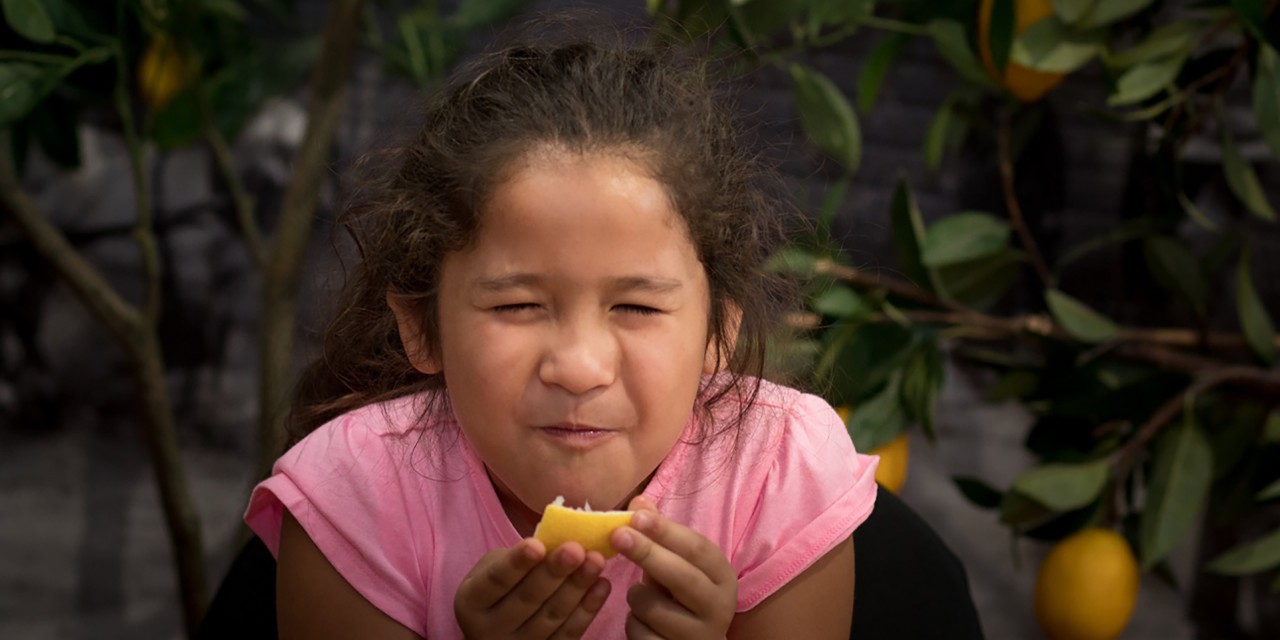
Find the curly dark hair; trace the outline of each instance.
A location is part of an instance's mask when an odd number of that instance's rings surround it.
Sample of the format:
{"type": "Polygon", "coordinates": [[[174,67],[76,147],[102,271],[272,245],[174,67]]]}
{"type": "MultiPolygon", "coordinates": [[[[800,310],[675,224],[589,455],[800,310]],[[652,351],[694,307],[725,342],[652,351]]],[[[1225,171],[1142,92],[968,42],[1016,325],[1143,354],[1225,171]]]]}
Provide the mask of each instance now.
{"type": "Polygon", "coordinates": [[[464,67],[427,100],[423,126],[407,143],[367,157],[367,178],[354,189],[337,221],[354,239],[360,258],[347,278],[335,315],[324,337],[323,355],[304,370],[288,425],[290,444],[336,416],[361,406],[443,387],[443,376],[416,372],[406,355],[385,295],[395,291],[421,319],[426,353],[439,354],[436,294],[444,256],[468,247],[477,235],[487,198],[528,153],[548,145],[574,153],[621,153],[640,164],[668,189],[674,208],[684,219],[708,279],[711,299],[708,335],[724,358],[729,384],[716,384],[700,390],[697,408],[705,416],[731,393],[746,399],[735,418],[720,421],[714,431],[737,430],[756,395],[765,369],[767,341],[793,296],[788,284],[765,270],[765,262],[783,240],[792,210],[780,196],[778,176],[748,146],[709,59],[694,53],[692,47],[616,31],[608,37],[574,34],[547,42],[546,30],[490,51],[464,67]]]}

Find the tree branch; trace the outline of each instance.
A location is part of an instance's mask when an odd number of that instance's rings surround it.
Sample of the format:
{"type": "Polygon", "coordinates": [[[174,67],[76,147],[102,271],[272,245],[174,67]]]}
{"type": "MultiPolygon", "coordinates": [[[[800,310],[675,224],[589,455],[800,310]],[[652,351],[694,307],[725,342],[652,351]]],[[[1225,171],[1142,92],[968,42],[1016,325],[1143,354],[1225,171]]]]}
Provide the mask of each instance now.
{"type": "MultiPolygon", "coordinates": [[[[993,316],[941,298],[910,283],[888,276],[873,275],[855,268],[823,260],[815,264],[815,273],[832,276],[858,288],[883,290],[895,296],[942,309],[903,309],[894,314],[913,322],[969,328],[965,338],[996,340],[1015,339],[1028,336],[1048,337],[1069,342],[1077,341],[1046,314],[1034,314],[1011,317],[993,316]]],[[[1178,351],[1177,347],[1200,348],[1202,339],[1194,330],[1175,328],[1144,328],[1122,327],[1117,337],[1109,344],[1111,352],[1118,357],[1147,363],[1164,369],[1192,374],[1238,367],[1228,362],[1178,351]]],[[[1280,392],[1280,373],[1245,367],[1258,375],[1232,378],[1229,382],[1267,392],[1280,392]]],[[[1233,334],[1209,333],[1204,344],[1216,350],[1244,350],[1248,347],[1243,337],[1233,334]]],[[[798,328],[816,328],[821,319],[812,314],[797,314],[790,319],[791,325],[798,328]]],[[[888,316],[872,316],[874,321],[897,322],[888,316]]],[[[1280,348],[1280,336],[1274,342],[1280,348]]]]}
{"type": "MultiPolygon", "coordinates": [[[[143,289],[145,298],[141,309],[142,319],[149,327],[156,327],[159,318],[162,290],[160,279],[160,264],[157,244],[153,228],[153,216],[144,175],[141,143],[135,129],[129,94],[129,71],[123,51],[117,44],[117,76],[114,92],[115,107],[120,117],[133,181],[136,217],[133,235],[138,245],[143,271],[143,289]]],[[[123,17],[117,21],[123,25],[123,17]]]]}
{"type": "MultiPolygon", "coordinates": [[[[18,225],[29,238],[37,251],[75,291],[82,301],[122,342],[128,342],[142,325],[142,317],[139,311],[119,295],[116,291],[79,253],[60,230],[56,228],[24,189],[7,152],[0,152],[0,200],[13,215],[18,225]]],[[[7,132],[0,132],[0,148],[9,149],[9,136],[7,132]]]]}
{"type": "Polygon", "coordinates": [[[213,122],[211,117],[206,117],[205,138],[213,152],[217,164],[226,182],[236,214],[237,221],[248,247],[251,258],[260,269],[264,269],[266,264],[266,248],[254,212],[255,205],[253,197],[249,194],[236,168],[229,144],[213,122]]]}
{"type": "Polygon", "coordinates": [[[1056,288],[1055,280],[1025,222],[1021,208],[1016,196],[1014,172],[1010,146],[1010,118],[1006,109],[1000,112],[997,134],[998,154],[1002,188],[1005,202],[1011,222],[1039,277],[1045,288],[1050,289],[1056,288]]]}
{"type": "Polygon", "coordinates": [[[287,406],[286,393],[293,378],[293,345],[296,315],[295,300],[318,198],[321,177],[325,172],[342,109],[359,37],[358,25],[364,0],[335,0],[331,5],[326,22],[323,43],[312,80],[312,92],[307,114],[307,126],[302,143],[295,154],[294,171],[285,193],[275,238],[268,257],[265,274],[262,336],[258,476],[265,476],[278,452],[287,406]]]}
{"type": "Polygon", "coordinates": [[[1171,398],[1158,409],[1126,444],[1113,455],[1114,466],[1117,480],[1123,479],[1130,471],[1137,458],[1160,431],[1185,410],[1185,404],[1188,399],[1222,384],[1243,381],[1258,382],[1273,386],[1280,392],[1280,377],[1272,372],[1249,367],[1225,367],[1207,372],[1194,381],[1182,392],[1171,398]]]}

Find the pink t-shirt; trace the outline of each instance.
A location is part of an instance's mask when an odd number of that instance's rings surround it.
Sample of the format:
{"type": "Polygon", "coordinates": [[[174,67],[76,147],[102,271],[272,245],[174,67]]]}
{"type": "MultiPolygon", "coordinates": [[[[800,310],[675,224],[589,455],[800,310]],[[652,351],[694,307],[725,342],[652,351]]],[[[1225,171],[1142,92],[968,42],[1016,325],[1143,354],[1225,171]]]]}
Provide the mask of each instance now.
{"type": "MultiPolygon", "coordinates": [[[[255,487],[244,520],[277,555],[283,511],[288,509],[335,568],[367,600],[406,627],[431,640],[462,638],[453,615],[453,597],[463,577],[487,551],[516,544],[521,538],[505,514],[481,461],[449,419],[421,421],[410,398],[352,411],[323,426],[286,452],[275,464],[272,476],[255,487]]],[[[755,408],[737,438],[720,438],[700,445],[690,437],[697,432],[693,419],[644,491],[662,514],[703,534],[723,550],[739,577],[737,611],[750,610],[845,539],[872,511],[876,490],[873,476],[879,458],[856,453],[840,418],[822,398],[764,382],[755,408]]],[[[614,586],[606,604],[588,630],[586,638],[623,638],[627,587],[642,580],[639,569],[620,555],[608,561],[603,575],[614,586]]]]}

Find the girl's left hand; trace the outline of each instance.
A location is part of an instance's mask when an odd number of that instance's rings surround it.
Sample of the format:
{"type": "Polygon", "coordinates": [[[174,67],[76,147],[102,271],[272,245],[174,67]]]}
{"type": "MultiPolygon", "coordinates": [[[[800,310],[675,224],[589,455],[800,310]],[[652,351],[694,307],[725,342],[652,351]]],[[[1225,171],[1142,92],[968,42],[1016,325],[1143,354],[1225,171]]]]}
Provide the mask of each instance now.
{"type": "Polygon", "coordinates": [[[642,569],[645,579],[628,590],[627,599],[631,611],[626,623],[626,632],[628,640],[651,639],[670,640],[724,638],[733,618],[736,607],[737,577],[723,552],[711,541],[692,529],[661,516],[649,498],[638,496],[630,502],[629,509],[636,511],[629,527],[620,527],[612,533],[611,542],[618,551],[642,569]]]}

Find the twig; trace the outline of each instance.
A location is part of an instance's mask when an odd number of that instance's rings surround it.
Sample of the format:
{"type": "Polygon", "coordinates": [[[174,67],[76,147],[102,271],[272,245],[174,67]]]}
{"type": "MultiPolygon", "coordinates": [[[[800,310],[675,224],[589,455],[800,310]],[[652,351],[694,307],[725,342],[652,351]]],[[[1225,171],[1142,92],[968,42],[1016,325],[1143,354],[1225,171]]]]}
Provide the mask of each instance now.
{"type": "Polygon", "coordinates": [[[943,299],[928,291],[901,280],[864,271],[854,267],[843,265],[827,260],[820,260],[815,263],[814,269],[816,274],[833,276],[841,280],[868,288],[876,288],[885,290],[902,298],[936,307],[958,312],[969,311],[966,307],[953,301],[943,299]]]}
{"type": "Polygon", "coordinates": [[[1001,110],[997,135],[1000,174],[1005,203],[1013,226],[1037,273],[1045,288],[1050,289],[1056,288],[1055,280],[1026,224],[1021,208],[1016,196],[1013,164],[1010,148],[1010,118],[1007,110],[1001,110]]]}
{"type": "Polygon", "coordinates": [[[1280,390],[1280,377],[1271,372],[1249,367],[1227,367],[1207,372],[1189,385],[1186,389],[1167,401],[1142,425],[1134,436],[1119,450],[1112,456],[1116,480],[1121,480],[1128,474],[1137,458],[1157,434],[1184,410],[1187,399],[1220,385],[1232,382],[1243,381],[1261,382],[1274,385],[1280,390]]]}
{"type": "Polygon", "coordinates": [[[255,264],[260,269],[265,268],[267,251],[254,212],[254,199],[248,192],[235,166],[229,144],[210,118],[206,118],[205,137],[211,148],[231,195],[239,227],[248,245],[249,252],[255,264]]]}
{"type": "MultiPolygon", "coordinates": [[[[1229,87],[1239,65],[1245,60],[1250,47],[1250,40],[1246,38],[1236,49],[1227,63],[1193,82],[1179,94],[1189,96],[1211,82],[1218,81],[1218,85],[1210,96],[1210,104],[1219,101],[1229,87]]],[[[1177,142],[1177,149],[1184,147],[1195,134],[1200,130],[1204,111],[1198,111],[1191,121],[1186,130],[1177,142]]],[[[1166,126],[1166,131],[1171,130],[1166,126]]]]}
{"type": "Polygon", "coordinates": [[[117,50],[117,77],[114,93],[115,106],[121,120],[133,183],[136,218],[133,234],[139,248],[143,271],[145,299],[142,309],[142,317],[149,327],[158,325],[162,292],[160,280],[160,265],[157,245],[152,222],[153,217],[144,175],[141,142],[135,129],[128,87],[129,72],[123,50],[117,50]]]}
{"type": "MultiPolygon", "coordinates": [[[[0,152],[0,200],[18,223],[18,227],[29,237],[35,249],[77,293],[80,298],[114,335],[124,343],[143,325],[140,311],[120,296],[113,288],[77,251],[60,230],[51,223],[24,189],[7,152],[0,152]]],[[[0,132],[0,148],[8,149],[10,144],[8,132],[0,132]]]]}
{"type": "MultiPolygon", "coordinates": [[[[1222,333],[1210,333],[1203,336],[1191,329],[1159,328],[1120,328],[1119,334],[1105,345],[1109,351],[1126,351],[1123,356],[1165,365],[1165,369],[1193,372],[1225,365],[1213,360],[1184,360],[1169,357],[1163,352],[1134,352],[1132,348],[1146,346],[1200,348],[1204,346],[1221,351],[1248,351],[1249,345],[1241,335],[1222,333]]],[[[914,323],[956,326],[967,329],[965,338],[1000,340],[1015,338],[1022,334],[1038,335],[1064,340],[1075,339],[1046,315],[994,316],[966,308],[952,311],[920,310],[900,310],[899,314],[914,323]]],[[[822,319],[816,314],[793,314],[787,323],[800,329],[816,329],[822,319]]],[[[892,285],[900,295],[912,286],[889,278],[878,283],[846,279],[845,282],[890,290],[887,285],[892,285]]],[[[873,314],[872,321],[891,320],[873,314]]],[[[1280,334],[1274,340],[1276,348],[1280,348],[1280,334]]],[[[919,302],[919,298],[910,298],[919,302]]]]}

